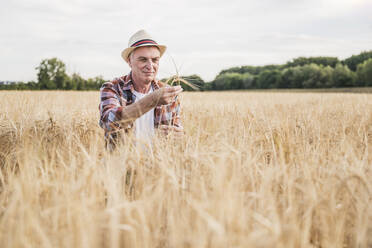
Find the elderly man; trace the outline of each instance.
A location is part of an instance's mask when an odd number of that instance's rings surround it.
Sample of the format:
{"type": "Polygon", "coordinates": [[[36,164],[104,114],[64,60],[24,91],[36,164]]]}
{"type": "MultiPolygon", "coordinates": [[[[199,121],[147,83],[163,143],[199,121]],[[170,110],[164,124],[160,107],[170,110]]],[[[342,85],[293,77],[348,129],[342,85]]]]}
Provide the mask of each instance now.
{"type": "Polygon", "coordinates": [[[122,58],[129,64],[131,71],[129,74],[115,79],[102,85],[100,92],[100,125],[105,131],[105,139],[109,150],[112,150],[118,142],[124,139],[123,131],[125,133],[131,130],[135,132],[135,137],[141,142],[151,142],[156,129],[165,135],[171,132],[180,137],[183,133],[183,129],[180,122],[180,104],[177,97],[182,91],[181,86],[170,87],[156,80],[156,76],[159,68],[159,60],[166,50],[166,46],[157,44],[146,31],[140,30],[131,37],[127,48],[122,51],[122,58]]]}

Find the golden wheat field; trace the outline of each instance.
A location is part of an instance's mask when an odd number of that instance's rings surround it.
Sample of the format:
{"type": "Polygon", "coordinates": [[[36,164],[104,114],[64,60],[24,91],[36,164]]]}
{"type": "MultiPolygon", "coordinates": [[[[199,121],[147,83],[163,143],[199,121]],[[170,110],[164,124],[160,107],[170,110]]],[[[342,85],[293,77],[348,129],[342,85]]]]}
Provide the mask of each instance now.
{"type": "Polygon", "coordinates": [[[151,152],[140,150],[128,142],[111,155],[104,150],[103,132],[98,125],[99,92],[10,92],[2,91],[0,98],[0,247],[258,247],[372,247],[372,94],[317,93],[235,92],[182,93],[182,119],[186,134],[180,141],[170,137],[158,137],[151,152]]]}

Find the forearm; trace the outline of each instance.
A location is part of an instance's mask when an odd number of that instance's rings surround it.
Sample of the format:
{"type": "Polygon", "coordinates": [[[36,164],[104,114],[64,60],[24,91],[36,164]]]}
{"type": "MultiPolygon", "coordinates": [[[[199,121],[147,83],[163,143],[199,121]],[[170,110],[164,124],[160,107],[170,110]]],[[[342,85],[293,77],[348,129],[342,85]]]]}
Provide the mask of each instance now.
{"type": "Polygon", "coordinates": [[[157,103],[156,99],[154,95],[155,94],[150,94],[145,97],[137,101],[132,104],[127,106],[122,110],[121,114],[121,118],[120,122],[125,125],[133,122],[138,118],[155,107],[156,107],[157,103]]]}

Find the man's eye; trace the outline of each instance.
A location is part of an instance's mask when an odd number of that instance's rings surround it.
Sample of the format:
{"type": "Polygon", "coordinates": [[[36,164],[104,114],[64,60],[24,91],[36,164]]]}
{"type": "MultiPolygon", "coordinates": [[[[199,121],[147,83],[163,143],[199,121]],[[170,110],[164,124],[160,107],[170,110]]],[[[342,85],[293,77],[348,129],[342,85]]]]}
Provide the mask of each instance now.
{"type": "Polygon", "coordinates": [[[152,58],[153,63],[158,63],[159,59],[157,58],[153,59],[152,58]]]}

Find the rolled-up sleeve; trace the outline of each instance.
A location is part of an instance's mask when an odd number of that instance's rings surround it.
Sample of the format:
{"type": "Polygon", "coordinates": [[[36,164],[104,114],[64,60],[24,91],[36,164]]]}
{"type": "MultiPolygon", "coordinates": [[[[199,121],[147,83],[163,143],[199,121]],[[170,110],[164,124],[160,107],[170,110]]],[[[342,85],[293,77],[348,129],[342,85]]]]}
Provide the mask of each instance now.
{"type": "Polygon", "coordinates": [[[121,128],[119,123],[123,106],[121,105],[120,96],[115,88],[113,83],[108,82],[103,84],[100,90],[100,106],[99,104],[100,112],[100,120],[99,125],[107,132],[114,131],[121,128]]]}

